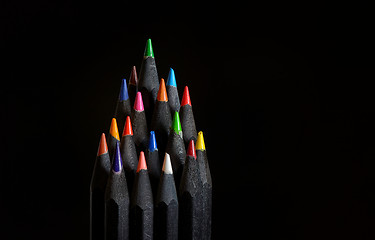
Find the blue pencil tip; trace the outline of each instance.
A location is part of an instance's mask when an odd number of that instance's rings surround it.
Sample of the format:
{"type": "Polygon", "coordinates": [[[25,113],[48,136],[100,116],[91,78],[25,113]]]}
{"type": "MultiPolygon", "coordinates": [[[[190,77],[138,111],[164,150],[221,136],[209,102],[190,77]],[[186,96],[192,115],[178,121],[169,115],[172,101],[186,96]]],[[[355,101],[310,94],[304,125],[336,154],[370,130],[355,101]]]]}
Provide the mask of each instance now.
{"type": "Polygon", "coordinates": [[[150,132],[149,146],[148,146],[150,151],[152,152],[156,150],[157,150],[157,145],[155,136],[155,132],[153,131],[150,132]]]}
{"type": "Polygon", "coordinates": [[[171,67],[170,69],[167,81],[167,86],[172,86],[177,87],[175,76],[174,70],[171,67]]]}
{"type": "Polygon", "coordinates": [[[115,154],[113,158],[113,162],[112,169],[114,172],[119,173],[122,169],[122,161],[120,149],[120,145],[118,141],[116,144],[116,149],[115,154]]]}
{"type": "Polygon", "coordinates": [[[122,82],[120,93],[120,101],[124,101],[128,99],[129,98],[128,93],[126,81],[126,79],[123,79],[122,82]]]}

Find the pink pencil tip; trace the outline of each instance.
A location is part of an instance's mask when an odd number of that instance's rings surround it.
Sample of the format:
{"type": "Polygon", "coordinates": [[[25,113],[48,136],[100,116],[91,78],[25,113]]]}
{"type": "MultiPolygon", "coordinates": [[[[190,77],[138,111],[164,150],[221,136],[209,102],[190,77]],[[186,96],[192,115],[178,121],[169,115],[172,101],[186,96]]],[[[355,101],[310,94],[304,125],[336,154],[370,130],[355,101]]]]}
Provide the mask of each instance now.
{"type": "Polygon", "coordinates": [[[142,96],[141,92],[137,92],[137,93],[134,104],[134,109],[137,111],[144,111],[144,107],[143,103],[142,96]]]}

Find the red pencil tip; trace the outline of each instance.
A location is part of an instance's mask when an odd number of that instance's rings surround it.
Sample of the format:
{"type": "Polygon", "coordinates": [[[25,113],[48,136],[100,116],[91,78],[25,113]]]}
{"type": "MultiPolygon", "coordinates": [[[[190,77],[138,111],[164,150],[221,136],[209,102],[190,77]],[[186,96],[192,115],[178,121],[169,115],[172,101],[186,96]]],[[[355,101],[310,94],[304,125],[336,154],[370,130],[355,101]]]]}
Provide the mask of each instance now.
{"type": "Polygon", "coordinates": [[[141,170],[147,170],[147,167],[144,153],[142,150],[140,153],[138,165],[137,169],[137,173],[141,170]]]}
{"type": "Polygon", "coordinates": [[[107,144],[106,142],[106,138],[104,133],[102,133],[100,140],[99,146],[97,154],[97,156],[99,156],[103,154],[108,152],[107,144]]]}
{"type": "Polygon", "coordinates": [[[129,116],[127,116],[123,132],[123,135],[121,136],[132,135],[133,135],[133,129],[132,131],[131,121],[129,116]]]}
{"type": "Polygon", "coordinates": [[[134,67],[133,65],[132,70],[129,81],[130,84],[136,86],[138,81],[136,69],[135,65],[134,67]]]}
{"type": "Polygon", "coordinates": [[[185,86],[182,99],[181,106],[185,106],[183,105],[189,104],[191,107],[191,104],[189,92],[188,86],[185,86]]]}
{"type": "Polygon", "coordinates": [[[190,140],[189,145],[188,143],[188,147],[187,156],[191,156],[195,158],[196,158],[196,156],[195,145],[194,140],[190,140]]]}
{"type": "Polygon", "coordinates": [[[166,101],[164,102],[168,101],[167,93],[164,80],[162,77],[161,79],[158,93],[157,98],[158,101],[166,101]]]}

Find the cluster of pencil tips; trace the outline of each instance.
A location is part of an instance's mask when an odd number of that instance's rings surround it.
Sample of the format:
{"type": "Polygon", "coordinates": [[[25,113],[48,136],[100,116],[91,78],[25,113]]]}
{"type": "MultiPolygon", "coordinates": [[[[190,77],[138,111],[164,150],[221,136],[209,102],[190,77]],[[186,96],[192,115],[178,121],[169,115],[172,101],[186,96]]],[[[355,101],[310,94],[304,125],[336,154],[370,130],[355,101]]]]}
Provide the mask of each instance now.
{"type": "Polygon", "coordinates": [[[211,239],[212,191],[212,183],[202,131],[197,133],[188,87],[184,89],[183,96],[180,104],[174,70],[170,69],[166,86],[163,78],[159,81],[151,40],[148,38],[138,80],[135,66],[133,67],[128,86],[125,79],[123,79],[115,112],[107,139],[104,132],[101,136],[90,187],[90,239],[110,240],[131,239],[211,239]]]}

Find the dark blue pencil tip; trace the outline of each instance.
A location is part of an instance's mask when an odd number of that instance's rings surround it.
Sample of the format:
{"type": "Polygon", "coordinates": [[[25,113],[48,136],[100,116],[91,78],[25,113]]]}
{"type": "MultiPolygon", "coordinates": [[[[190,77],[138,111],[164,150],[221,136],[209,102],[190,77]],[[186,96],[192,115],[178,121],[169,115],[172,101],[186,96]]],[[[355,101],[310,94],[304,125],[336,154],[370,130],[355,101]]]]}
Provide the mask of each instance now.
{"type": "Polygon", "coordinates": [[[123,79],[122,82],[120,93],[120,101],[124,101],[128,99],[129,98],[128,93],[126,81],[126,79],[123,79]]]}
{"type": "Polygon", "coordinates": [[[119,142],[116,142],[116,149],[115,154],[113,158],[113,162],[112,169],[114,172],[119,173],[122,169],[122,161],[120,149],[120,145],[119,142]]]}
{"type": "Polygon", "coordinates": [[[157,145],[154,131],[151,131],[150,133],[149,146],[149,150],[152,152],[156,150],[157,150],[157,145]]]}
{"type": "Polygon", "coordinates": [[[174,70],[171,67],[170,69],[167,81],[167,86],[172,86],[177,87],[175,76],[174,70]]]}

